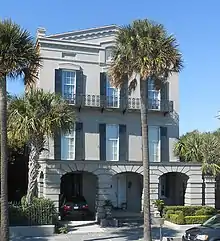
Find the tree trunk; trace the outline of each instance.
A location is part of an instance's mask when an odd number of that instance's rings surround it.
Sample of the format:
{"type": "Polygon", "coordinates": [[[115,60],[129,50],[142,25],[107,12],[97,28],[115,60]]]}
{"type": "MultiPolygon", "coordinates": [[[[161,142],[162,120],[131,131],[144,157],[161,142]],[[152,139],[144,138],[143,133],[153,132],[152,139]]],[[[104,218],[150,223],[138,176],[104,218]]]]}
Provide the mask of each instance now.
{"type": "Polygon", "coordinates": [[[28,177],[28,186],[26,200],[27,203],[30,204],[33,198],[33,197],[37,196],[37,180],[39,172],[39,168],[40,166],[38,160],[39,162],[39,159],[40,153],[42,149],[41,145],[40,145],[36,143],[34,145],[33,142],[30,146],[29,162],[28,177]]]}
{"type": "Polygon", "coordinates": [[[143,203],[144,221],[144,241],[151,241],[152,239],[151,232],[150,201],[150,183],[149,158],[148,137],[148,91],[146,81],[140,79],[140,86],[141,106],[141,117],[142,137],[142,155],[144,171],[143,174],[144,175],[143,180],[143,185],[144,199],[143,203]]]}
{"type": "Polygon", "coordinates": [[[1,241],[9,241],[9,226],[8,207],[8,184],[7,186],[8,180],[8,168],[7,147],[7,101],[6,82],[6,76],[0,80],[0,106],[1,138],[1,241]]]}

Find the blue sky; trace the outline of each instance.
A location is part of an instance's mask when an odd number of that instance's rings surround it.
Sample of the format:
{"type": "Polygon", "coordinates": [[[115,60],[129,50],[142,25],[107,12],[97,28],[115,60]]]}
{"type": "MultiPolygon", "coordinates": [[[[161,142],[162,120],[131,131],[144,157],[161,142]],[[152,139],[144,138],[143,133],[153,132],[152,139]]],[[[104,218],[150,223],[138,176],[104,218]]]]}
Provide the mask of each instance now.
{"type": "MultiPolygon", "coordinates": [[[[164,24],[169,32],[175,34],[177,38],[184,57],[185,68],[180,75],[180,133],[197,129],[204,131],[214,130],[220,126],[220,122],[215,117],[220,107],[219,97],[220,83],[220,77],[219,73],[220,65],[220,17],[219,19],[220,0],[203,1],[199,0],[187,0],[183,1],[171,0],[159,0],[155,1],[143,0],[128,1],[124,0],[112,0],[108,2],[97,0],[76,1],[70,0],[50,0],[26,1],[9,0],[1,2],[0,14],[0,18],[11,18],[16,22],[26,28],[34,35],[38,26],[44,26],[49,34],[99,26],[113,24],[126,24],[135,19],[142,18],[149,18],[164,24]]],[[[15,93],[20,93],[24,90],[22,83],[18,81],[14,81],[8,83],[8,91],[15,93]]]]}

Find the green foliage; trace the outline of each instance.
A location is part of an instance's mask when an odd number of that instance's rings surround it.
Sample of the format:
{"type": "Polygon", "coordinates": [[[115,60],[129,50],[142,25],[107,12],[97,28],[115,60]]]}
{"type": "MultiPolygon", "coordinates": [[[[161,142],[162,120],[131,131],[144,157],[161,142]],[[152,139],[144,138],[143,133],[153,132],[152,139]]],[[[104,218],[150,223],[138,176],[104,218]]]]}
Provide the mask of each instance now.
{"type": "Polygon", "coordinates": [[[166,206],[163,211],[165,218],[168,211],[168,214],[172,213],[174,214],[179,211],[182,211],[185,217],[186,216],[190,216],[199,215],[195,213],[199,212],[203,214],[199,214],[201,215],[215,215],[216,213],[216,209],[212,207],[206,206],[166,206]]]}
{"type": "Polygon", "coordinates": [[[162,200],[154,200],[153,202],[153,206],[154,205],[157,207],[158,211],[162,211],[164,207],[164,201],[162,200]]]}
{"type": "Polygon", "coordinates": [[[53,202],[51,200],[42,198],[34,198],[30,206],[25,201],[25,197],[23,197],[20,205],[16,204],[10,204],[9,207],[9,219],[10,225],[14,226],[19,225],[19,226],[34,225],[39,225],[54,224],[56,223],[58,219],[58,215],[55,207],[53,202]]]}
{"type": "Polygon", "coordinates": [[[220,138],[219,131],[213,132],[206,132],[202,133],[196,130],[191,132],[190,132],[180,137],[180,138],[174,147],[174,151],[175,155],[180,157],[180,160],[184,162],[188,162],[201,163],[202,165],[202,170],[204,175],[211,175],[216,176],[219,172],[220,174],[220,151],[219,153],[220,145],[220,138]]]}
{"type": "Polygon", "coordinates": [[[201,224],[208,220],[211,216],[209,215],[200,215],[196,216],[185,216],[185,223],[188,224],[201,224]]]}
{"type": "Polygon", "coordinates": [[[168,220],[170,219],[170,215],[176,213],[172,210],[167,210],[165,214],[165,211],[163,215],[167,221],[168,220]]]}
{"type": "MultiPolygon", "coordinates": [[[[131,83],[137,82],[135,73],[140,75],[140,79],[144,81],[146,80],[153,79],[157,89],[160,89],[162,85],[170,74],[181,71],[182,65],[182,56],[178,48],[177,41],[173,35],[169,35],[162,24],[158,24],[145,18],[144,20],[136,20],[126,26],[121,27],[117,33],[115,47],[113,53],[113,60],[110,67],[109,72],[111,79],[112,86],[118,87],[122,86],[125,80],[126,80],[125,75],[132,77],[131,83]]],[[[133,89],[138,85],[135,84],[129,87],[133,89]]]]}
{"type": "Polygon", "coordinates": [[[66,227],[62,227],[58,228],[58,233],[61,234],[67,234],[68,232],[68,228],[66,227]]]}
{"type": "Polygon", "coordinates": [[[23,140],[30,142],[35,142],[38,140],[44,141],[45,136],[53,136],[57,130],[61,129],[64,132],[69,132],[73,128],[75,121],[75,115],[74,111],[70,105],[60,96],[55,94],[56,93],[45,92],[41,89],[31,89],[22,97],[14,97],[10,102],[8,110],[8,135],[18,141],[23,140]]]}
{"type": "Polygon", "coordinates": [[[181,225],[185,224],[184,216],[182,212],[182,214],[177,215],[179,214],[170,214],[170,216],[169,221],[176,224],[181,225]]]}
{"type": "Polygon", "coordinates": [[[207,220],[208,220],[208,218],[216,214],[217,212],[214,208],[207,206],[166,206],[163,211],[163,216],[164,214],[165,219],[169,221],[180,225],[185,224],[198,224],[202,223],[207,220]]]}
{"type": "Polygon", "coordinates": [[[216,214],[217,213],[215,208],[206,206],[207,207],[204,207],[196,211],[195,214],[196,216],[211,215],[211,216],[216,214]]]}
{"type": "Polygon", "coordinates": [[[24,77],[24,82],[29,85],[36,82],[37,75],[37,71],[40,66],[40,62],[41,60],[39,54],[39,50],[37,49],[33,38],[31,37],[29,32],[23,29],[17,24],[13,22],[9,19],[5,20],[1,20],[0,23],[0,67],[1,65],[0,72],[0,77],[6,75],[11,78],[15,78],[19,76],[24,77]]]}

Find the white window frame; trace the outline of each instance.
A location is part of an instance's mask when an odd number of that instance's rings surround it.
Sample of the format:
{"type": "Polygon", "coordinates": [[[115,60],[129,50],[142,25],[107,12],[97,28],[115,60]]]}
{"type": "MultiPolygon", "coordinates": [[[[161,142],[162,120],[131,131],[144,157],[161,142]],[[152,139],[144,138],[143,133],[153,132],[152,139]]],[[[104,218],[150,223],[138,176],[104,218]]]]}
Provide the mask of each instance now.
{"type": "MultiPolygon", "coordinates": [[[[160,138],[161,140],[160,135],[160,126],[148,126],[148,133],[150,133],[150,129],[155,129],[157,130],[158,140],[159,141],[152,141],[149,134],[148,138],[149,142],[148,143],[149,147],[150,147],[150,143],[157,143],[157,153],[155,154],[154,152],[153,157],[154,155],[153,161],[151,157],[153,156],[151,155],[153,154],[149,153],[150,161],[151,162],[160,162],[161,160],[160,161],[161,157],[160,159],[161,150],[160,145],[161,141],[160,138]],[[156,156],[156,159],[155,157],[156,156]]],[[[149,149],[150,152],[150,148],[149,149]]]]}
{"type": "Polygon", "coordinates": [[[160,106],[161,94],[160,90],[156,90],[154,86],[154,81],[152,80],[148,80],[148,96],[150,96],[149,94],[150,92],[153,93],[153,96],[158,96],[158,98],[153,97],[155,98],[152,99],[148,98],[150,100],[155,101],[153,100],[158,101],[158,105],[156,104],[154,105],[153,101],[152,104],[152,109],[160,109],[160,106]]]}
{"type": "MultiPolygon", "coordinates": [[[[115,124],[106,124],[106,160],[109,161],[119,161],[119,125],[115,124]],[[116,160],[109,160],[108,157],[108,145],[109,147],[108,143],[112,141],[117,141],[117,156],[116,160]],[[112,128],[110,127],[116,127],[117,129],[117,138],[109,138],[108,133],[108,128],[112,128]]],[[[110,154],[113,155],[113,154],[114,153],[110,154]]],[[[111,151],[113,151],[112,149],[111,151]]]]}
{"type": "Polygon", "coordinates": [[[120,104],[120,89],[118,88],[112,87],[110,82],[109,79],[108,75],[106,75],[106,94],[107,102],[107,106],[113,108],[119,108],[120,104]],[[109,91],[109,89],[117,90],[117,95],[115,96],[117,99],[118,100],[114,100],[114,96],[112,96],[108,95],[109,91]],[[112,105],[109,104],[109,100],[107,99],[110,97],[112,97],[112,105]]]}
{"type": "Polygon", "coordinates": [[[105,51],[105,59],[106,63],[111,63],[111,62],[113,58],[113,53],[112,55],[113,51],[112,53],[113,50],[112,47],[107,47],[105,51]]]}
{"type": "Polygon", "coordinates": [[[76,137],[75,124],[73,128],[70,132],[64,133],[62,133],[61,140],[61,159],[70,160],[75,160],[75,151],[76,137]],[[68,153],[62,153],[64,152],[63,148],[65,142],[67,142],[63,139],[67,139],[68,141],[68,153]],[[72,149],[70,149],[71,145],[70,141],[73,140],[72,149]],[[71,154],[72,153],[74,154],[71,154]]]}
{"type": "Polygon", "coordinates": [[[68,86],[74,86],[74,92],[70,94],[72,94],[72,97],[70,98],[66,98],[66,100],[70,100],[72,104],[75,104],[76,98],[75,99],[76,91],[76,71],[74,70],[62,69],[62,95],[65,99],[65,91],[64,93],[65,88],[63,87],[68,86]],[[64,74],[65,73],[67,72],[74,73],[75,77],[74,78],[73,83],[69,84],[70,83],[65,83],[64,74]]]}

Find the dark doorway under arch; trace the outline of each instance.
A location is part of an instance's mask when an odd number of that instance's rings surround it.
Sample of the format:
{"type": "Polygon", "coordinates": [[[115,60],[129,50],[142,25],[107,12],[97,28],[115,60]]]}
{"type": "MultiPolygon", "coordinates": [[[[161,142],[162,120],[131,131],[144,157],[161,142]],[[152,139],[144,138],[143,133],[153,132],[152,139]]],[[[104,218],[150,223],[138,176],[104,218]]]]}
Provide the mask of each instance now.
{"type": "Polygon", "coordinates": [[[189,178],[186,174],[177,172],[170,172],[162,175],[159,179],[159,199],[165,200],[164,201],[165,205],[184,205],[185,203],[185,196],[187,185],[188,180],[189,178]]]}
{"type": "Polygon", "coordinates": [[[61,177],[60,192],[60,205],[62,205],[63,200],[66,198],[79,196],[83,196],[86,200],[89,207],[89,210],[93,213],[95,213],[96,209],[96,202],[97,190],[98,180],[97,176],[92,173],[86,172],[70,172],[72,173],[67,173],[61,177]]]}

